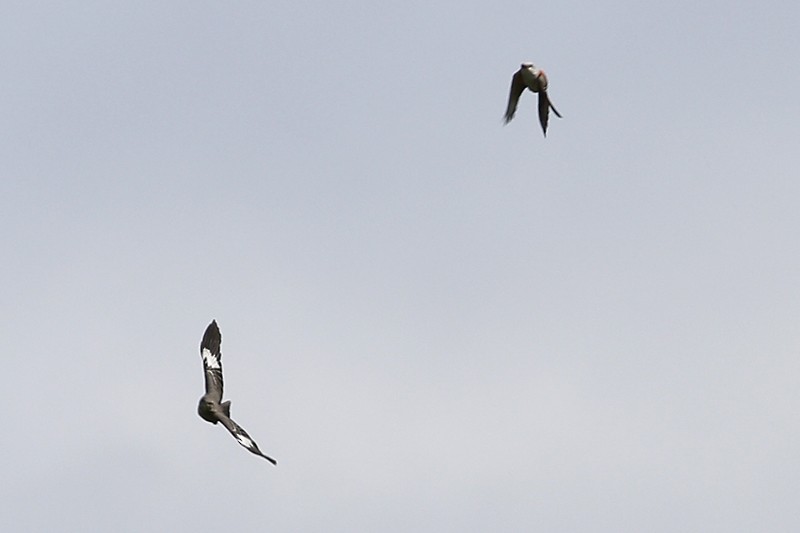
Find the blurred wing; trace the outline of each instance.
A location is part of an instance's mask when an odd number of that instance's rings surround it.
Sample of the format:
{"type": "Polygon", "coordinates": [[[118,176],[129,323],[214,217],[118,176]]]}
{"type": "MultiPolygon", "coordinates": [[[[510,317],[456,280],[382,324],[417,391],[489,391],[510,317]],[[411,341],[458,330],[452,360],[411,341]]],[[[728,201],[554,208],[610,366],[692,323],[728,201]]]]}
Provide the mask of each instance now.
{"type": "Polygon", "coordinates": [[[511,121],[515,113],[519,99],[526,86],[523,83],[521,72],[517,71],[512,78],[507,107],[504,118],[506,123],[511,121]]]}
{"type": "Polygon", "coordinates": [[[200,347],[200,351],[204,369],[206,394],[209,394],[216,398],[217,403],[221,401],[223,393],[223,380],[221,360],[221,335],[215,320],[207,327],[203,336],[200,347]]]}
{"type": "Polygon", "coordinates": [[[558,116],[559,118],[563,118],[562,116],[557,110],[552,103],[552,102],[549,98],[549,94],[548,96],[548,100],[550,107],[557,117],[558,116]]]}
{"type": "Polygon", "coordinates": [[[542,128],[545,137],[548,124],[549,116],[550,103],[546,92],[542,90],[539,92],[538,105],[538,111],[540,124],[542,128]]]}
{"type": "Polygon", "coordinates": [[[219,420],[233,436],[241,446],[245,447],[249,451],[266,459],[274,465],[277,464],[275,460],[261,452],[253,439],[248,435],[246,431],[237,424],[231,419],[226,416],[220,416],[219,420]]]}

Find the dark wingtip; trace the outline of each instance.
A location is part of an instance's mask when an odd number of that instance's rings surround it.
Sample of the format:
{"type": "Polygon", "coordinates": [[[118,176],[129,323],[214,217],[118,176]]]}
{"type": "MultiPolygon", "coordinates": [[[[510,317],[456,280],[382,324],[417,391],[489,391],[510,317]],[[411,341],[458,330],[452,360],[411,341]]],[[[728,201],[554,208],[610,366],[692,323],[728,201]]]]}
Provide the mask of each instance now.
{"type": "Polygon", "coordinates": [[[271,463],[276,466],[277,465],[277,461],[274,459],[268,456],[264,455],[261,456],[263,457],[271,463]]]}
{"type": "Polygon", "coordinates": [[[210,349],[214,353],[219,352],[221,341],[221,334],[217,325],[216,320],[213,320],[207,327],[201,341],[201,349],[206,348],[210,349]]]}

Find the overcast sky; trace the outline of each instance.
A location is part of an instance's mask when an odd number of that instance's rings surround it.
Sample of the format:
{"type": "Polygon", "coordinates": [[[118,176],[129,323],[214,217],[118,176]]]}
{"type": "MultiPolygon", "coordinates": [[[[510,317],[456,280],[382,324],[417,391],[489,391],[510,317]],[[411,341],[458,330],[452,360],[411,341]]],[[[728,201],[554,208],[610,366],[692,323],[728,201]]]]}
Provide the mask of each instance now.
{"type": "Polygon", "coordinates": [[[395,532],[540,531],[552,532],[800,531],[800,103],[800,5],[795,1],[424,2],[220,1],[5,1],[0,9],[0,222],[4,372],[0,504],[0,530],[86,532],[190,531],[395,532]],[[279,465],[246,453],[223,428],[203,422],[195,412],[203,387],[199,340],[212,318],[222,329],[226,392],[234,417],[279,465]],[[535,94],[523,94],[514,122],[501,126],[512,75],[526,59],[548,71],[551,99],[565,118],[552,117],[546,140],[538,126],[535,94]]]}

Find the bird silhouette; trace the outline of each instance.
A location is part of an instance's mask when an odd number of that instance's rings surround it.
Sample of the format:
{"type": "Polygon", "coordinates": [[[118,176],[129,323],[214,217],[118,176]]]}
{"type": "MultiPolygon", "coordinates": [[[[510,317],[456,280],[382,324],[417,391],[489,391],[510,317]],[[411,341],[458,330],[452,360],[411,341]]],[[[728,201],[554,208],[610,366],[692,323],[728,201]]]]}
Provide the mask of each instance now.
{"type": "Polygon", "coordinates": [[[246,431],[230,418],[230,401],[222,402],[223,392],[223,386],[221,342],[221,334],[215,320],[213,320],[206,329],[200,345],[200,352],[204,368],[206,393],[200,398],[198,406],[198,413],[201,418],[215,425],[219,422],[231,433],[238,443],[252,453],[261,456],[273,464],[277,464],[275,460],[261,452],[254,440],[248,435],[246,431]]]}
{"type": "Polygon", "coordinates": [[[545,138],[548,125],[549,115],[549,111],[551,108],[557,117],[562,118],[562,116],[556,109],[551,102],[547,93],[548,81],[544,71],[535,67],[532,63],[522,63],[520,69],[513,75],[511,84],[507,109],[504,117],[506,124],[512,120],[516,111],[518,101],[523,92],[526,87],[531,91],[539,94],[538,101],[538,111],[539,119],[545,138]]]}

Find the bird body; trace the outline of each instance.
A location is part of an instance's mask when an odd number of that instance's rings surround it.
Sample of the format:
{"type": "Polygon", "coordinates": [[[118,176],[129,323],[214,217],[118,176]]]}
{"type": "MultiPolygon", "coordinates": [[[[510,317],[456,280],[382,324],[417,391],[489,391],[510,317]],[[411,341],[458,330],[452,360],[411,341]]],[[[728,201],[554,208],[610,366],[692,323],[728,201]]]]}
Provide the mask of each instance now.
{"type": "Polygon", "coordinates": [[[201,341],[200,350],[204,368],[206,393],[200,398],[198,405],[198,415],[206,421],[215,425],[220,422],[242,446],[252,453],[261,456],[272,463],[277,464],[274,459],[262,453],[253,439],[237,424],[230,417],[230,401],[222,402],[223,392],[223,382],[221,358],[221,334],[215,320],[207,328],[201,341]]]}
{"type": "Polygon", "coordinates": [[[528,63],[522,65],[519,71],[523,84],[530,90],[533,92],[538,92],[547,89],[547,77],[541,69],[536,69],[532,64],[528,63]]]}
{"type": "Polygon", "coordinates": [[[557,117],[562,117],[553,105],[549,98],[547,91],[548,87],[548,80],[544,71],[535,67],[532,63],[522,63],[520,69],[513,75],[506,112],[504,118],[506,123],[510,122],[514,116],[517,106],[520,97],[526,88],[535,93],[538,93],[538,108],[539,120],[545,137],[549,118],[549,111],[551,108],[557,117]]]}

